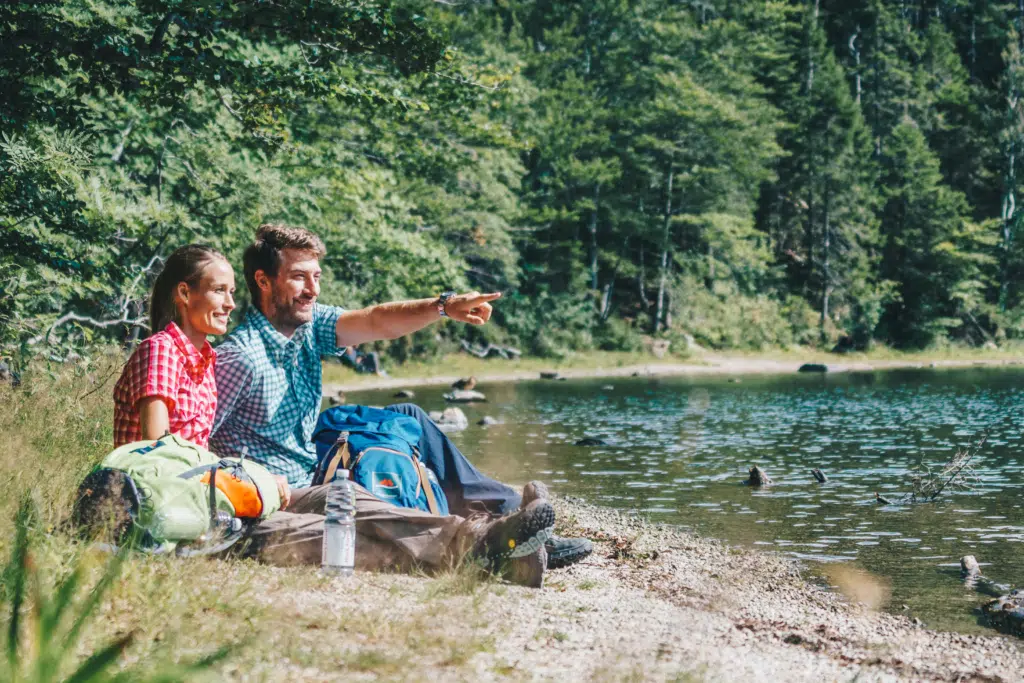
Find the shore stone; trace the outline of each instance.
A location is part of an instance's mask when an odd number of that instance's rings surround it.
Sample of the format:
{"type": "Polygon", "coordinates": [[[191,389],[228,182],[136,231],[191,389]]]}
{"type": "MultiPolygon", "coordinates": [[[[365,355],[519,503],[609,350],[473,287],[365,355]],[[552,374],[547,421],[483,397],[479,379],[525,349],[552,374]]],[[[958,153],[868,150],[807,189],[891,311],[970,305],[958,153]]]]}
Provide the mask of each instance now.
{"type": "Polygon", "coordinates": [[[445,401],[460,403],[479,402],[483,402],[487,400],[485,395],[481,392],[470,390],[454,390],[443,395],[445,401]]]}
{"type": "Polygon", "coordinates": [[[999,631],[1020,637],[1024,637],[1024,590],[1016,589],[982,606],[982,610],[988,623],[999,631]]]}
{"type": "Polygon", "coordinates": [[[828,366],[823,364],[813,363],[807,363],[799,366],[798,372],[805,373],[828,373],[828,366]]]}
{"type": "Polygon", "coordinates": [[[498,420],[490,416],[483,416],[477,423],[478,425],[483,426],[490,426],[500,424],[498,420]]]}
{"type": "Polygon", "coordinates": [[[415,392],[408,390],[404,389],[399,391],[394,394],[394,398],[401,398],[410,399],[415,397],[415,392]]]}
{"type": "Polygon", "coordinates": [[[585,437],[575,442],[575,446],[604,446],[609,445],[601,439],[590,437],[585,437]]]}
{"type": "Polygon", "coordinates": [[[540,378],[543,379],[553,380],[558,379],[559,375],[558,371],[541,371],[540,374],[540,378]]]}
{"type": "Polygon", "coordinates": [[[603,385],[601,390],[608,391],[614,390],[614,385],[603,385]]]}

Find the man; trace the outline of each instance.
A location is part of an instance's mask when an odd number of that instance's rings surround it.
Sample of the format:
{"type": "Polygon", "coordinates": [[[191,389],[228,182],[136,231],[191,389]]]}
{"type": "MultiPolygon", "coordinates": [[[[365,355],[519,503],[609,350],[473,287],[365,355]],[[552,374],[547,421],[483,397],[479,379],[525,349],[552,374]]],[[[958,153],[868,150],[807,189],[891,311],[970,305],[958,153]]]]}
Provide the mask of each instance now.
{"type": "MultiPolygon", "coordinates": [[[[320,270],[319,261],[326,251],[322,241],[308,230],[280,225],[263,225],[244,255],[244,272],[253,305],[244,321],[219,348],[216,369],[218,404],[210,447],[224,455],[248,455],[287,479],[293,490],[287,508],[294,512],[322,512],[325,487],[309,487],[317,456],[311,440],[322,396],[321,357],[335,355],[347,346],[408,335],[444,317],[472,324],[485,324],[492,314],[490,303],[501,294],[443,294],[440,298],[388,303],[354,311],[318,304],[320,270]]],[[[418,408],[408,404],[392,407],[419,419],[425,430],[420,451],[447,493],[453,512],[465,514],[479,507],[501,514],[515,514],[521,503],[517,492],[480,474],[418,408]]],[[[436,547],[449,541],[459,523],[388,505],[360,489],[356,523],[360,534],[419,562],[444,554],[436,547]],[[427,538],[426,546],[416,545],[427,538]]],[[[549,547],[558,565],[589,553],[589,541],[562,539],[549,547]]],[[[543,485],[531,487],[531,498],[544,498],[543,485]]],[[[547,562],[547,549],[532,560],[547,562]]],[[[316,524],[316,520],[288,520],[296,524],[316,524]]]]}

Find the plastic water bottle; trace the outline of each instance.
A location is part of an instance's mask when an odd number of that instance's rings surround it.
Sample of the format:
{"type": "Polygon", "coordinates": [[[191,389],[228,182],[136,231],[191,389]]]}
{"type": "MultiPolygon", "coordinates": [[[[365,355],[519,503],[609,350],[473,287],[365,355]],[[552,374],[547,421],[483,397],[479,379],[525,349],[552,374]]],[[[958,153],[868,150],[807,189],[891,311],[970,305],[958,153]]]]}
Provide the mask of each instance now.
{"type": "Polygon", "coordinates": [[[338,469],[328,491],[325,510],[322,557],[322,572],[328,575],[339,576],[351,576],[354,570],[355,538],[356,533],[355,522],[355,491],[348,477],[348,470],[338,469]]]}

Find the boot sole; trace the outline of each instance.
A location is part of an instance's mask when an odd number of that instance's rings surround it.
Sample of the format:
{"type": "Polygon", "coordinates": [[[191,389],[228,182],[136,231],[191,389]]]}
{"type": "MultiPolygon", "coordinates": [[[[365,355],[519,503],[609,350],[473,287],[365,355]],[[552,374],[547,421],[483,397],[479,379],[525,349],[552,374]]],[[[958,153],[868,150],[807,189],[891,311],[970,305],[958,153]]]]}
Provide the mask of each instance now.
{"type": "Polygon", "coordinates": [[[553,534],[555,518],[555,511],[550,505],[545,503],[537,508],[534,513],[522,519],[511,540],[511,547],[492,548],[486,560],[487,564],[491,566],[500,565],[507,560],[527,556],[538,551],[553,534]]]}
{"type": "Polygon", "coordinates": [[[592,545],[591,547],[561,554],[557,556],[549,552],[548,554],[547,569],[558,569],[573,565],[589,555],[594,551],[592,545]]]}

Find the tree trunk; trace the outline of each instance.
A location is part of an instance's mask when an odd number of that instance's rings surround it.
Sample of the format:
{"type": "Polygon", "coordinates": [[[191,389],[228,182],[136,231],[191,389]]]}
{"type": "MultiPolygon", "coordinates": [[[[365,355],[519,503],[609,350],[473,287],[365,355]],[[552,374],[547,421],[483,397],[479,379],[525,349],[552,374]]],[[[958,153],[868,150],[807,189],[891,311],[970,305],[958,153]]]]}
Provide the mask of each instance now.
{"type": "Polygon", "coordinates": [[[594,205],[588,223],[588,230],[590,239],[589,252],[589,266],[591,277],[591,290],[598,290],[598,251],[597,238],[598,216],[600,193],[600,184],[595,184],[593,196],[594,205]]]}
{"type": "Polygon", "coordinates": [[[656,307],[654,331],[659,333],[663,328],[665,305],[665,290],[667,281],[670,241],[672,206],[672,190],[674,178],[674,169],[671,164],[667,174],[665,208],[663,218],[663,234],[658,293],[656,307]]]}
{"type": "Polygon", "coordinates": [[[826,323],[829,316],[829,307],[832,281],[830,255],[831,249],[830,216],[829,198],[826,192],[823,215],[822,270],[822,304],[819,333],[821,341],[825,342],[827,338],[826,331],[826,323]]]}
{"type": "Polygon", "coordinates": [[[613,282],[610,281],[604,286],[601,300],[600,319],[602,322],[606,321],[610,313],[610,305],[613,287],[613,282]]]}
{"type": "Polygon", "coordinates": [[[645,311],[649,308],[650,303],[646,296],[646,278],[645,255],[645,247],[641,243],[639,261],[639,269],[637,277],[637,285],[640,301],[645,311]]]}
{"type": "Polygon", "coordinates": [[[859,108],[861,104],[861,93],[862,89],[861,72],[860,51],[856,46],[856,41],[859,37],[860,33],[860,28],[858,24],[855,33],[849,38],[849,48],[854,58],[855,68],[855,101],[859,108]]]}

